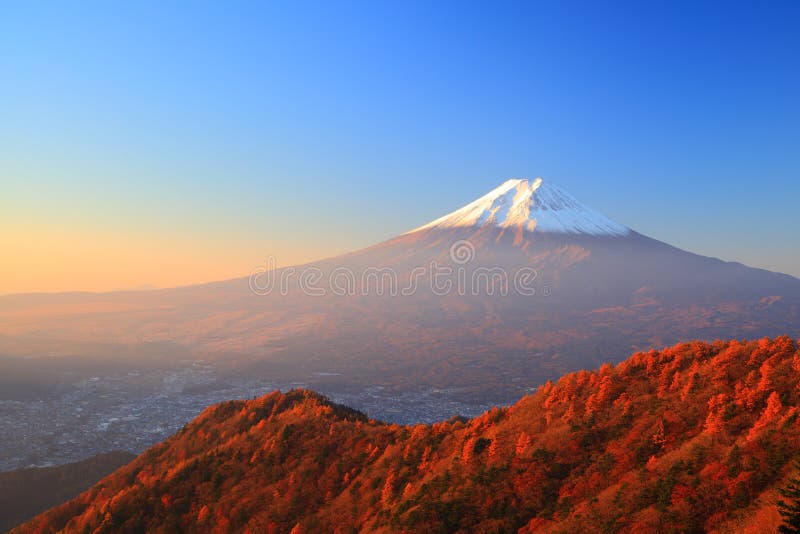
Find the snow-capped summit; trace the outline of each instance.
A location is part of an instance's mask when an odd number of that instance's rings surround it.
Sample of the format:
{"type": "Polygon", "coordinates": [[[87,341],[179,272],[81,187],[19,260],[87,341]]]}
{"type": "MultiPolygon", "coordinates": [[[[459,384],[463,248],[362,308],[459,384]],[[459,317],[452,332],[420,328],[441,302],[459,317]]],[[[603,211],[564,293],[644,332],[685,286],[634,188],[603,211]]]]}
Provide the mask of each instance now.
{"type": "Polygon", "coordinates": [[[533,180],[523,179],[511,179],[475,201],[453,212],[412,231],[468,227],[479,227],[489,225],[501,228],[513,227],[540,233],[624,236],[630,234],[630,229],[610,219],[604,215],[582,204],[568,193],[549,183],[544,182],[541,177],[533,180]]]}

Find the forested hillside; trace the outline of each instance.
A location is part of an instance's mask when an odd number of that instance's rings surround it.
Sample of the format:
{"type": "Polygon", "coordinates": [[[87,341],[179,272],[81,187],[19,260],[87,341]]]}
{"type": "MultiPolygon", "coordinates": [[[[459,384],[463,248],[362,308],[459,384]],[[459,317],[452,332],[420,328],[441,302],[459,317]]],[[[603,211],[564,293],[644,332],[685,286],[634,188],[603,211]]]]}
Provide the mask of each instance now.
{"type": "Polygon", "coordinates": [[[78,498],[35,519],[17,532],[253,532],[515,532],[703,532],[773,532],[781,521],[775,506],[777,491],[793,473],[793,461],[800,449],[800,353],[794,340],[784,337],[749,342],[686,343],[659,351],[637,353],[619,365],[569,374],[509,407],[494,409],[477,418],[408,427],[384,424],[304,390],[271,394],[255,400],[227,402],[209,408],[173,438],[155,447],[78,498]]]}
{"type": "Polygon", "coordinates": [[[117,451],[98,455],[79,462],[51,467],[19,469],[0,473],[0,532],[4,532],[46,510],[75,497],[96,483],[101,479],[135,458],[131,453],[117,451]]]}

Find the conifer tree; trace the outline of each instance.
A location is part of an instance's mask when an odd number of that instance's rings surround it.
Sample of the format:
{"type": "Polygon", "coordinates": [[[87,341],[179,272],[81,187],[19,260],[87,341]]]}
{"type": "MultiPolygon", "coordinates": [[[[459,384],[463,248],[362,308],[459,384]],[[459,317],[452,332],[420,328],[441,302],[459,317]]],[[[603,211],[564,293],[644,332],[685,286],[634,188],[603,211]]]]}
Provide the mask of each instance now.
{"type": "MultiPolygon", "coordinates": [[[[786,500],[782,499],[777,502],[779,512],[783,519],[783,523],[779,528],[779,532],[785,534],[800,534],[800,479],[796,477],[792,477],[784,488],[780,489],[779,492],[786,500]]],[[[795,462],[796,469],[800,470],[800,459],[795,462]]]]}

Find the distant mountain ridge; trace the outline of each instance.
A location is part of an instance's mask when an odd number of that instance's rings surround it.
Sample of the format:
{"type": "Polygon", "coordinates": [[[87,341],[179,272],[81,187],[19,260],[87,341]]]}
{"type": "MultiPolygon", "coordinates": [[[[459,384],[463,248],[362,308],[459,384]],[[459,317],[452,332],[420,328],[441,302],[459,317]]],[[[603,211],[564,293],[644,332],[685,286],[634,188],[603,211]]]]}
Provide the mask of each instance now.
{"type": "Polygon", "coordinates": [[[794,339],[783,337],[769,340],[682,344],[663,350],[638,353],[618,365],[566,375],[507,408],[495,408],[472,420],[456,419],[431,425],[400,426],[378,422],[309,391],[276,392],[256,400],[227,402],[209,408],[175,436],[153,448],[81,496],[34,519],[14,533],[49,532],[262,532],[266,533],[369,532],[718,532],[757,533],[775,531],[780,521],[775,505],[776,491],[793,472],[792,461],[800,449],[800,351],[794,339]]]}
{"type": "Polygon", "coordinates": [[[51,508],[74,498],[120,467],[136,458],[134,454],[117,451],[98,455],[76,463],[52,467],[27,468],[4,472],[0,472],[0,532],[5,532],[9,529],[22,523],[51,508]]]}

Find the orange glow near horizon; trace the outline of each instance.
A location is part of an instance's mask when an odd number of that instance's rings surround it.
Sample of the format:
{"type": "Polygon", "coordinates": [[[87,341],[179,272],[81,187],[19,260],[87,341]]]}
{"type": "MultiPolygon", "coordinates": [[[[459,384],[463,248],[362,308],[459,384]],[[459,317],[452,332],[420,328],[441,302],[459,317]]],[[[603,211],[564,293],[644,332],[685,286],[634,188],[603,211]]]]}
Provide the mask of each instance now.
{"type": "Polygon", "coordinates": [[[222,242],[218,240],[198,241],[195,236],[154,235],[133,235],[107,231],[86,232],[85,230],[43,227],[20,232],[0,229],[0,244],[5,253],[0,266],[0,295],[31,292],[110,291],[123,289],[162,288],[202,283],[247,276],[254,267],[264,264],[267,253],[274,255],[281,266],[303,263],[339,252],[333,248],[313,251],[285,242],[277,242],[269,246],[233,240],[222,242]]]}

